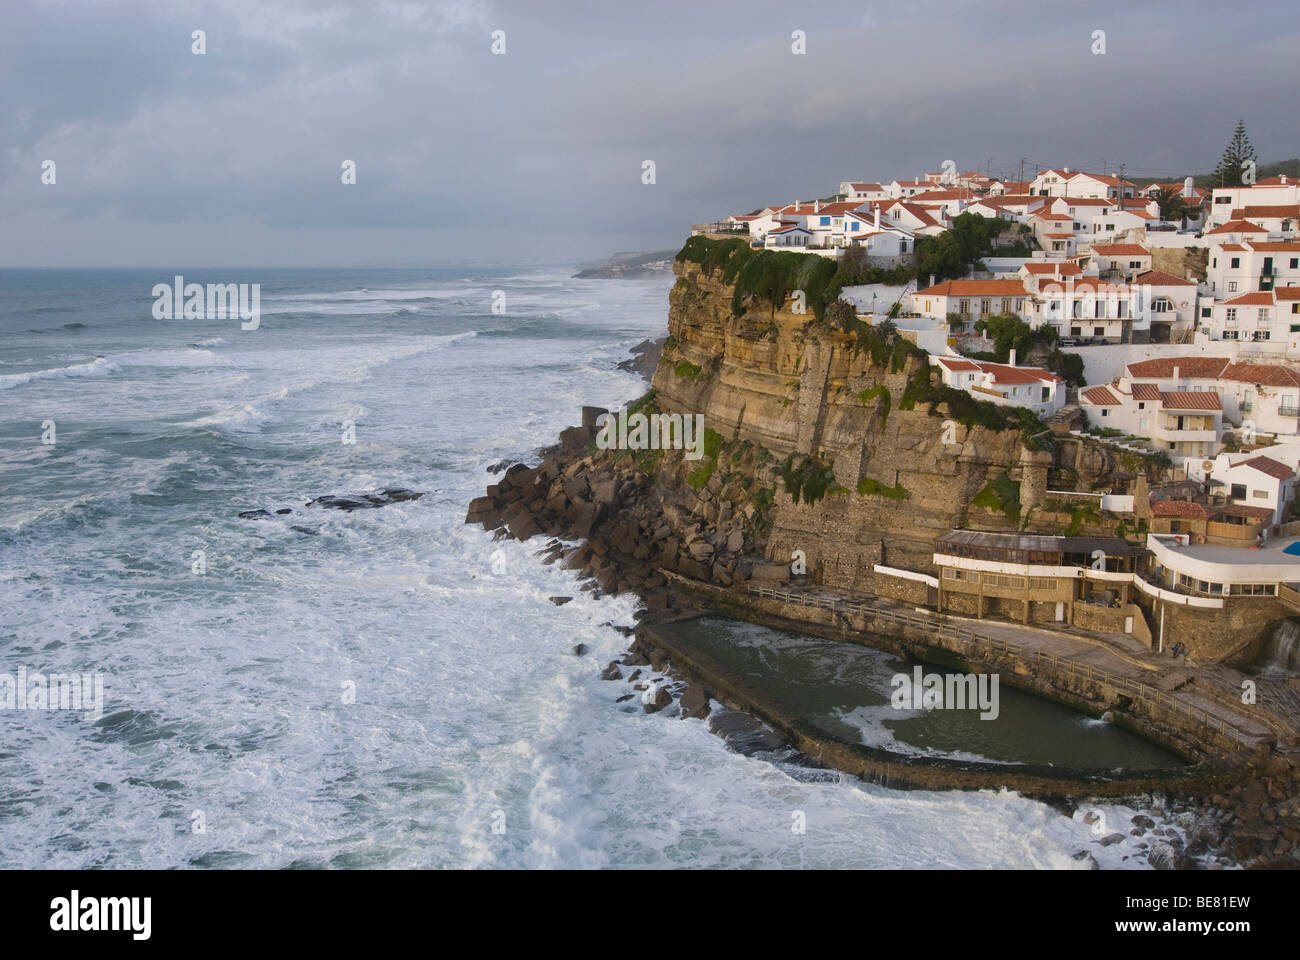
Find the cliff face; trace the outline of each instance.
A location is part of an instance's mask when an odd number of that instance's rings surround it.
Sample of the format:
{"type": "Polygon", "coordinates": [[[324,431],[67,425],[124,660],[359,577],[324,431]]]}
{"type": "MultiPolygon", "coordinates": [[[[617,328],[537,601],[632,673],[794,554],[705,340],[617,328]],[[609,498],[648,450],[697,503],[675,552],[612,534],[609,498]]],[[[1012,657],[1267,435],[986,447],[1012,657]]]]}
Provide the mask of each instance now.
{"type": "Polygon", "coordinates": [[[898,371],[855,349],[855,337],[816,320],[811,311],[801,315],[757,300],[740,316],[732,316],[732,288],[690,261],[674,265],[679,278],[670,295],[669,340],[653,379],[657,406],[664,411],[703,414],[705,426],[726,439],[758,443],[783,459],[790,454],[814,455],[833,466],[838,487],[813,504],[795,503],[778,481],[767,558],[788,563],[793,549],[806,552],[809,574],[827,583],[868,589],[874,562],[928,571],[934,537],[963,523],[984,528],[1014,529],[1003,513],[971,505],[970,500],[1003,471],[1020,481],[1026,461],[1045,477],[1044,455],[1024,451],[1018,430],[995,432],[950,421],[942,404],[932,415],[926,402],[911,410],[899,409],[907,383],[923,361],[911,355],[898,371]],[[867,492],[858,492],[864,478],[867,492]]]}

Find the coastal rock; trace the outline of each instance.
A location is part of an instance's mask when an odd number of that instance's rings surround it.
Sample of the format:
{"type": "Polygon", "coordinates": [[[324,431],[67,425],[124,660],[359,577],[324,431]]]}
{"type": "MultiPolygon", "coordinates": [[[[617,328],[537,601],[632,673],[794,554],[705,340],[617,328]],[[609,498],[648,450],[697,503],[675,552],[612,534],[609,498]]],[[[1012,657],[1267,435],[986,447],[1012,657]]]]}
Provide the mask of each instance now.
{"type": "Polygon", "coordinates": [[[424,494],[404,488],[386,488],[375,493],[346,496],[322,496],[307,502],[307,508],[338,509],[347,512],[358,509],[373,509],[396,503],[419,499],[424,494]]]}
{"type": "Polygon", "coordinates": [[[680,698],[679,703],[683,717],[703,719],[707,718],[710,712],[709,697],[703,688],[697,684],[689,684],[683,692],[680,698]]]}
{"type": "Polygon", "coordinates": [[[555,606],[561,606],[569,602],[573,599],[571,596],[553,596],[548,598],[555,606]]]}
{"type": "Polygon", "coordinates": [[[579,643],[574,645],[571,652],[576,656],[582,656],[586,654],[588,650],[587,644],[579,643]]]}
{"type": "Polygon", "coordinates": [[[611,661],[600,675],[602,680],[612,681],[622,679],[622,672],[617,661],[611,661]]]}
{"type": "Polygon", "coordinates": [[[660,684],[651,694],[647,697],[643,697],[643,705],[646,713],[654,713],[663,709],[672,703],[673,699],[666,684],[660,684]]]}

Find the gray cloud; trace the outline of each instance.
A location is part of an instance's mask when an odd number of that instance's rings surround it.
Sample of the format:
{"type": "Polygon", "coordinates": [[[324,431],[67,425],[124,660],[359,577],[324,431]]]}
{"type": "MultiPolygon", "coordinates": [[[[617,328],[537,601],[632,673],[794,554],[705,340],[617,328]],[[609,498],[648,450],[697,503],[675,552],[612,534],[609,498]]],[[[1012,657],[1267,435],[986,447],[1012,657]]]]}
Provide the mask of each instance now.
{"type": "Polygon", "coordinates": [[[1300,154],[1287,112],[1296,95],[1296,20],[1285,5],[1256,5],[1243,14],[1209,2],[1054,4],[924,2],[885,8],[838,2],[802,9],[778,2],[686,3],[307,2],[259,0],[159,3],[21,3],[10,6],[0,44],[0,224],[0,265],[337,264],[443,261],[552,262],[677,244],[692,222],[773,202],[825,195],[842,179],[908,176],[953,162],[1014,175],[1020,162],[1126,169],[1141,176],[1211,169],[1238,116],[1243,118],[1264,161],[1300,154]],[[359,166],[356,186],[340,184],[340,163],[350,159],[359,166]],[[44,159],[58,163],[57,186],[39,183],[44,159]],[[1092,30],[1107,31],[1107,55],[1090,54],[1092,30]],[[793,29],[807,32],[808,55],[789,52],[793,29]],[[489,53],[493,29],[506,30],[507,55],[489,53]],[[207,55],[190,54],[193,29],[206,30],[207,55]],[[654,187],[639,182],[644,158],[658,164],[654,187]]]}

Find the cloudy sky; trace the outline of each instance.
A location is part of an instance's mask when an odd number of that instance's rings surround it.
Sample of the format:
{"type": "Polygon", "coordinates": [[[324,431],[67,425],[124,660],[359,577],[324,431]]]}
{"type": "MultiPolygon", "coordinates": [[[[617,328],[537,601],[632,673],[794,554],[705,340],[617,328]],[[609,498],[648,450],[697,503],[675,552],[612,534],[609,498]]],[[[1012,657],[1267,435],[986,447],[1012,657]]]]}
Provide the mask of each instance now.
{"type": "Polygon", "coordinates": [[[1199,2],[926,2],[769,2],[765,0],[531,0],[527,2],[292,0],[7,2],[0,53],[0,266],[297,266],[561,263],[678,245],[692,223],[774,202],[827,195],[844,179],[889,179],[941,168],[944,161],[1010,175],[1038,164],[1159,175],[1212,169],[1238,117],[1244,120],[1263,163],[1300,155],[1296,123],[1300,19],[1289,4],[1199,2]],[[345,160],[356,163],[356,185],[340,182],[345,160]],[[791,52],[794,30],[806,34],[806,55],[791,52]],[[505,31],[505,55],[492,54],[492,33],[505,31]],[[205,31],[206,54],[192,53],[194,30],[205,31]],[[642,184],[644,160],[655,161],[656,183],[642,184]],[[1095,30],[1105,30],[1106,53],[1093,55],[1095,30]],[[46,160],[55,161],[55,184],[41,183],[46,160]]]}

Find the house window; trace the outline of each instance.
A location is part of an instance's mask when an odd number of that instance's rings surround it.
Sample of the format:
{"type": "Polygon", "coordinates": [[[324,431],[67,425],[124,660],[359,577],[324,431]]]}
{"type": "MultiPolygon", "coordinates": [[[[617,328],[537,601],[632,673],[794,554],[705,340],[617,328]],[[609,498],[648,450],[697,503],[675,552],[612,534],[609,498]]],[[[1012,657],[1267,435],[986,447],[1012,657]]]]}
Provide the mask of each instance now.
{"type": "Polygon", "coordinates": [[[1251,490],[1251,496],[1255,499],[1268,499],[1268,491],[1264,490],[1251,490]]]}
{"type": "Polygon", "coordinates": [[[986,314],[991,313],[991,299],[981,299],[981,313],[986,314]]]}
{"type": "Polygon", "coordinates": [[[959,302],[959,313],[963,315],[968,315],[970,312],[970,299],[961,299],[959,302]]]}
{"type": "Polygon", "coordinates": [[[1237,319],[1237,308],[1225,308],[1225,326],[1235,326],[1237,319]]]}
{"type": "Polygon", "coordinates": [[[1102,408],[1100,412],[1102,417],[1107,417],[1110,411],[1106,408],[1102,408]]]}
{"type": "Polygon", "coordinates": [[[1230,490],[1230,497],[1233,499],[1246,499],[1246,487],[1242,484],[1232,484],[1230,490]]]}
{"type": "Polygon", "coordinates": [[[1238,331],[1234,329],[1227,329],[1222,332],[1222,340],[1235,340],[1239,339],[1238,331]]]}
{"type": "MultiPolygon", "coordinates": [[[[1023,312],[1024,308],[1024,299],[1017,299],[1015,302],[1015,310],[1018,312],[1023,312]]],[[[1300,312],[1300,303],[1293,305],[1293,312],[1300,312]]]]}
{"type": "Polygon", "coordinates": [[[1139,269],[1142,265],[1142,261],[1129,261],[1129,269],[1139,269]]]}
{"type": "Polygon", "coordinates": [[[1237,281],[1229,281],[1227,285],[1229,294],[1237,291],[1237,281]]]}
{"type": "Polygon", "coordinates": [[[1257,326],[1262,327],[1270,326],[1271,321],[1270,308],[1259,308],[1258,313],[1257,326]]]}
{"type": "Polygon", "coordinates": [[[1290,258],[1289,265],[1290,269],[1300,269],[1300,258],[1290,258]]]}
{"type": "Polygon", "coordinates": [[[1230,259],[1230,266],[1234,269],[1239,268],[1240,264],[1240,257],[1234,257],[1230,259]]]}
{"type": "Polygon", "coordinates": [[[824,216],[820,218],[820,225],[825,226],[829,226],[831,219],[829,216],[824,216]]]}
{"type": "Polygon", "coordinates": [[[1094,327],[1094,337],[1105,337],[1105,328],[1100,326],[1094,327]]]}

